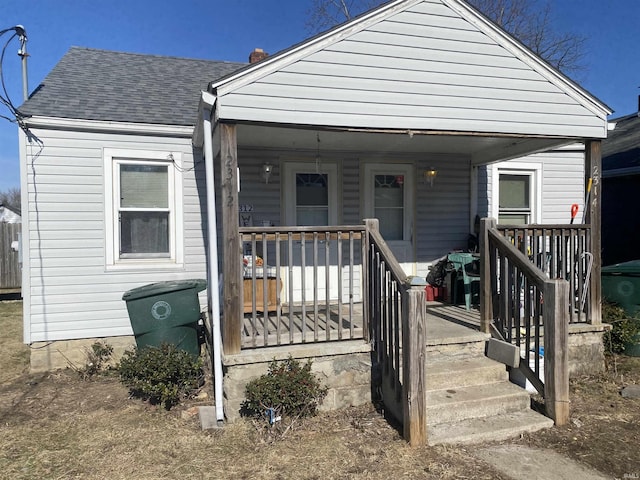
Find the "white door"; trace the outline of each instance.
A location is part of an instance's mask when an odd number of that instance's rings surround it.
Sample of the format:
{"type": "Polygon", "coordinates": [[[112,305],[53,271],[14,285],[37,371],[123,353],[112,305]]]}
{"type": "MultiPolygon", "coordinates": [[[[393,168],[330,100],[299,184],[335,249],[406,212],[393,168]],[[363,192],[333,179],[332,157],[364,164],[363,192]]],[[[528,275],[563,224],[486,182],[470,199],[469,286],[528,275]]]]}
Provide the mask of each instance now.
{"type": "Polygon", "coordinates": [[[414,274],[415,264],[413,238],[414,166],[409,164],[365,164],[364,171],[364,213],[367,218],[378,218],[380,232],[408,276],[414,274]]]}
{"type": "MultiPolygon", "coordinates": [[[[321,226],[336,225],[338,216],[338,170],[336,164],[294,163],[285,163],[283,167],[284,181],[283,199],[285,208],[285,226],[321,226]]],[[[320,235],[317,240],[295,241],[293,247],[293,277],[289,280],[293,287],[293,302],[301,302],[326,301],[328,289],[330,299],[338,299],[337,250],[337,245],[320,235]],[[327,271],[327,245],[329,249],[329,267],[327,271]],[[327,272],[329,277],[327,282],[327,272]]],[[[285,289],[287,299],[289,296],[289,285],[285,289]]]]}

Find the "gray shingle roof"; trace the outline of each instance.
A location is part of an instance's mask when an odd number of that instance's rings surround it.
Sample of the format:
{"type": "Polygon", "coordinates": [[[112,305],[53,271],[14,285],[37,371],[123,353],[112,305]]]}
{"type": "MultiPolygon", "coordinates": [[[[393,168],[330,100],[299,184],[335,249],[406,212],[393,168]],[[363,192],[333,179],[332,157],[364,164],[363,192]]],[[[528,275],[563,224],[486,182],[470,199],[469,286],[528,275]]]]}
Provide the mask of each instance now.
{"type": "Polygon", "coordinates": [[[195,123],[200,90],[205,90],[209,82],[242,68],[246,64],[128,53],[72,47],[52,70],[20,109],[22,113],[29,115],[107,121],[189,126],[195,123]]]}
{"type": "Polygon", "coordinates": [[[603,142],[602,147],[602,165],[603,171],[633,168],[640,167],[640,118],[637,113],[612,121],[616,122],[616,127],[603,142]]]}

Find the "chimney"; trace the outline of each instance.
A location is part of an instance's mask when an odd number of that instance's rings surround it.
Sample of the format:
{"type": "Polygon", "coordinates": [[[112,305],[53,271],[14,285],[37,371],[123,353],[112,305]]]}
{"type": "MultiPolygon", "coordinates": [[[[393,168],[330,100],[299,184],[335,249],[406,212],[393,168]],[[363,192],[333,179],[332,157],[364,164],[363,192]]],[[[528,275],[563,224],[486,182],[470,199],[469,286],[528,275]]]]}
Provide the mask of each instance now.
{"type": "Polygon", "coordinates": [[[255,48],[253,52],[250,53],[249,58],[249,63],[252,64],[260,61],[266,58],[269,54],[265,52],[264,51],[263,49],[259,48],[255,48]]]}

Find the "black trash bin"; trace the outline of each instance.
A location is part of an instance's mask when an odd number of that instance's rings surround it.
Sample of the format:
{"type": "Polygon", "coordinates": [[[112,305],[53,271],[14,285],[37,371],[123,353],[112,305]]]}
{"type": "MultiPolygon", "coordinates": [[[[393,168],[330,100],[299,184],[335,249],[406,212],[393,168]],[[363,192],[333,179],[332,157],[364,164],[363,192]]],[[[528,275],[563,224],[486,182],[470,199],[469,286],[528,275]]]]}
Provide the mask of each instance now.
{"type": "Polygon", "coordinates": [[[135,288],[124,293],[122,298],[126,303],[137,346],[141,348],[147,346],[157,347],[164,343],[172,344],[185,351],[195,356],[199,356],[200,350],[198,323],[200,318],[200,308],[198,293],[206,288],[207,282],[201,279],[170,281],[154,283],[135,288]]]}

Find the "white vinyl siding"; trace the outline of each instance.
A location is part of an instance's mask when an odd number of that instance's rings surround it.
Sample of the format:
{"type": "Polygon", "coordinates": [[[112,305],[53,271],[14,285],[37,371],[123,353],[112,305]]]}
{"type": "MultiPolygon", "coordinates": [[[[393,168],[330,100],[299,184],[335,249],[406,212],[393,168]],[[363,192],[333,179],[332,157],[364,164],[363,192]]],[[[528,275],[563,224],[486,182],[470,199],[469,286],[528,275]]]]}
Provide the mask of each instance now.
{"type": "Polygon", "coordinates": [[[598,115],[567,93],[566,88],[552,82],[495,40],[440,1],[421,2],[384,20],[333,42],[247,84],[222,92],[219,99],[220,118],[291,123],[380,128],[401,128],[512,133],[569,136],[601,137],[605,135],[606,117],[598,115]]]}
{"type": "Polygon", "coordinates": [[[482,167],[486,173],[478,177],[487,179],[478,187],[478,212],[480,216],[495,216],[497,211],[497,199],[495,193],[494,183],[497,179],[495,174],[496,169],[511,170],[513,165],[525,163],[539,165],[541,173],[539,210],[537,219],[539,223],[554,224],[570,223],[571,205],[575,203],[579,205],[579,212],[574,223],[578,223],[582,217],[584,200],[584,150],[582,145],[573,145],[566,148],[533,155],[491,165],[487,167],[482,167]]]}
{"type": "Polygon", "coordinates": [[[34,129],[34,133],[43,143],[42,151],[38,145],[30,146],[21,134],[21,149],[27,160],[23,172],[23,187],[29,200],[24,240],[29,243],[24,265],[25,341],[29,342],[128,335],[132,334],[128,315],[122,294],[129,289],[157,281],[193,278],[206,278],[206,261],[203,237],[203,214],[193,167],[194,155],[190,138],[167,138],[55,130],[34,129]],[[105,264],[106,243],[103,147],[126,150],[157,151],[171,152],[182,157],[183,221],[178,227],[184,232],[183,263],[179,268],[160,268],[149,271],[143,267],[124,271],[108,271],[105,264]]]}

